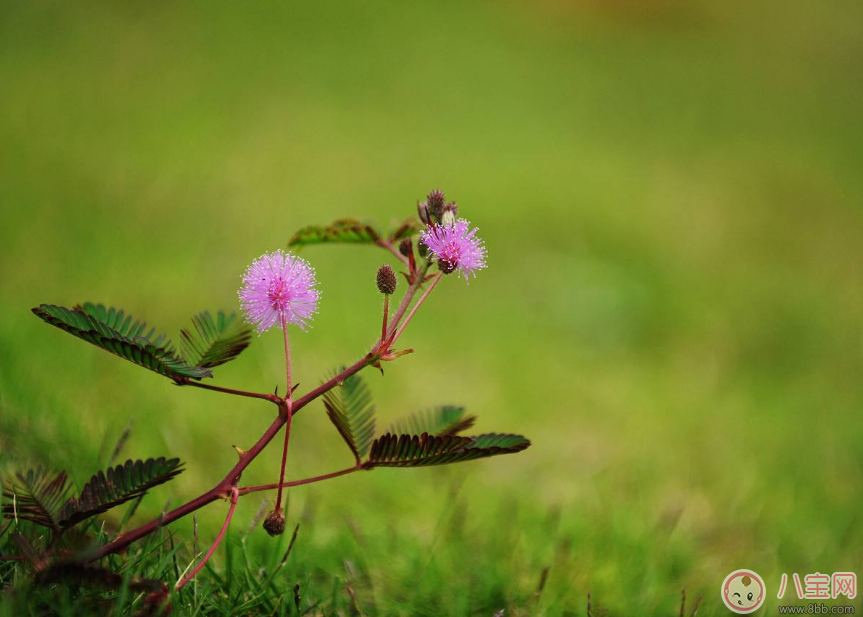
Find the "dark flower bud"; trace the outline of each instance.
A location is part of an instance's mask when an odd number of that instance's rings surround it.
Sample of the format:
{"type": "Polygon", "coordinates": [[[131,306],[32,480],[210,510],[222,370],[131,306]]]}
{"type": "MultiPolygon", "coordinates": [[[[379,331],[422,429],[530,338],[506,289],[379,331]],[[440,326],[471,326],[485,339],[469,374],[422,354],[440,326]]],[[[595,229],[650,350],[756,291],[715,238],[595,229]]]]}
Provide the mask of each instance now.
{"type": "Polygon", "coordinates": [[[437,189],[429,193],[427,199],[428,209],[432,220],[437,223],[440,223],[444,211],[445,201],[445,197],[443,192],[437,189]]]}
{"type": "Polygon", "coordinates": [[[458,265],[458,261],[451,261],[443,259],[438,259],[438,266],[440,270],[443,274],[450,274],[455,270],[458,265]]]}
{"type": "Polygon", "coordinates": [[[454,202],[449,202],[444,206],[443,213],[452,213],[453,217],[456,218],[458,217],[458,205],[454,202]]]}
{"type": "Polygon", "coordinates": [[[387,295],[391,295],[395,292],[397,285],[397,279],[394,271],[390,265],[384,264],[378,269],[376,278],[377,286],[380,292],[387,295]]]}
{"type": "Polygon", "coordinates": [[[286,520],[282,510],[278,509],[270,512],[265,519],[263,523],[263,527],[269,535],[274,537],[280,535],[284,532],[286,524],[286,520]]]}
{"type": "Polygon", "coordinates": [[[413,250],[411,238],[405,238],[400,241],[398,249],[401,254],[406,257],[410,256],[413,250]]]}
{"type": "Polygon", "coordinates": [[[420,219],[424,224],[428,225],[431,221],[428,204],[428,203],[424,201],[422,202],[418,202],[417,205],[418,214],[420,219]]]}

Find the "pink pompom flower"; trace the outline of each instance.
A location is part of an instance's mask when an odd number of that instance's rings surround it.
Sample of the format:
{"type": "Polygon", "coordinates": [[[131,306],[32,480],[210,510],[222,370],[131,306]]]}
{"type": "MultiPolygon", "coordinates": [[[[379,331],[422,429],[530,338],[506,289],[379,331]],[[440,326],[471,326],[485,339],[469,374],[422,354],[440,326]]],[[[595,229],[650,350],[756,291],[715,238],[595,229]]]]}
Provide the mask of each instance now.
{"type": "Polygon", "coordinates": [[[271,253],[266,253],[252,263],[243,276],[243,285],[238,294],[248,323],[255,325],[260,334],[274,326],[282,327],[283,323],[296,325],[305,331],[309,321],[316,312],[320,293],[315,287],[318,283],[315,279],[314,270],[306,261],[294,255],[278,250],[271,253]]]}
{"type": "Polygon", "coordinates": [[[475,276],[476,271],[486,267],[485,259],[486,251],[483,241],[476,236],[477,228],[470,229],[470,223],[462,218],[454,221],[431,225],[421,234],[421,242],[427,247],[434,258],[438,261],[440,269],[447,275],[456,269],[467,280],[470,275],[475,276]]]}

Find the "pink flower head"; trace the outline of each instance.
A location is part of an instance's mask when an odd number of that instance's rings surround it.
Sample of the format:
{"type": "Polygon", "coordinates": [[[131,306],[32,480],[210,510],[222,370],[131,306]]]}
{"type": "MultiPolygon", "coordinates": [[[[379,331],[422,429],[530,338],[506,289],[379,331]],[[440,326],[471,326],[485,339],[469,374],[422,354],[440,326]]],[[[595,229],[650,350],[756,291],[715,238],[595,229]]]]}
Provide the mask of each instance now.
{"type": "Polygon", "coordinates": [[[470,274],[475,276],[475,271],[486,267],[485,259],[486,251],[483,241],[476,236],[477,228],[469,229],[469,222],[463,219],[429,226],[421,235],[421,241],[437,260],[442,271],[447,274],[457,269],[467,281],[470,274]]]}
{"type": "Polygon", "coordinates": [[[309,320],[316,313],[320,292],[315,288],[316,282],[313,269],[306,261],[289,253],[278,250],[271,253],[266,253],[251,264],[243,276],[243,286],[238,292],[247,322],[256,326],[259,334],[274,326],[282,327],[282,323],[296,325],[305,331],[309,320]]]}

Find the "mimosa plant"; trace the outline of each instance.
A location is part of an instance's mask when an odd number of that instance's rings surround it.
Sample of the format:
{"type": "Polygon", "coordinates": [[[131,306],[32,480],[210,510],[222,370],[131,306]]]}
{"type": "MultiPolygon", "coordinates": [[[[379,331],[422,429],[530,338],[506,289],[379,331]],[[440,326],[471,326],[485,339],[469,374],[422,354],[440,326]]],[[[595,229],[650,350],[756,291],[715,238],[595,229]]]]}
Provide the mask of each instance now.
{"type": "MultiPolygon", "coordinates": [[[[179,348],[121,310],[89,302],[70,308],[45,303],[31,310],[44,321],[131,362],[161,374],[181,386],[258,399],[274,406],[274,419],[268,428],[216,485],[182,505],[105,543],[85,546],[70,541],[69,529],[118,505],[143,496],[149,489],[173,478],[184,469],[177,457],[130,461],[94,475],[76,495],[65,472],[51,474],[41,468],[18,474],[4,483],[3,515],[8,519],[21,554],[4,557],[28,561],[39,575],[59,568],[92,563],[213,502],[225,499],[229,505],[224,523],[204,557],[173,585],[178,590],[184,587],[208,561],[225,535],[240,497],[262,491],[276,491],[275,507],[266,517],[262,526],[273,536],[285,530],[283,490],[377,467],[409,468],[458,462],[523,451],[531,442],[519,435],[494,433],[464,436],[475,420],[461,407],[441,406],[400,421],[381,434],[377,433],[371,394],[359,373],[368,366],[379,367],[413,351],[396,347],[406,328],[442,278],[454,273],[467,280],[486,267],[486,249],[475,228],[459,217],[457,205],[446,202],[442,191],[433,191],[418,206],[418,213],[386,235],[355,219],[342,219],[328,226],[310,226],[298,231],[288,243],[288,249],[327,243],[363,244],[383,248],[395,259],[408,287],[393,311],[389,303],[399,284],[393,267],[383,264],[376,273],[377,288],[384,298],[380,336],[368,352],[309,391],[300,392],[292,377],[291,330],[305,331],[318,310],[321,294],[312,266],[294,253],[275,250],[255,259],[243,276],[239,296],[245,322],[232,313],[200,313],[192,318],[193,328],[181,330],[179,348]],[[353,466],[322,475],[297,480],[285,481],[292,418],[319,397],[328,417],[355,458],[353,466]],[[282,394],[238,390],[206,383],[215,368],[237,358],[253,339],[253,329],[260,335],[273,328],[282,332],[285,362],[285,388],[282,394]],[[246,487],[239,482],[242,473],[284,428],[280,469],[272,484],[246,487]],[[49,534],[26,534],[28,526],[46,528],[49,534]]],[[[155,593],[164,597],[167,588],[155,593]]]]}

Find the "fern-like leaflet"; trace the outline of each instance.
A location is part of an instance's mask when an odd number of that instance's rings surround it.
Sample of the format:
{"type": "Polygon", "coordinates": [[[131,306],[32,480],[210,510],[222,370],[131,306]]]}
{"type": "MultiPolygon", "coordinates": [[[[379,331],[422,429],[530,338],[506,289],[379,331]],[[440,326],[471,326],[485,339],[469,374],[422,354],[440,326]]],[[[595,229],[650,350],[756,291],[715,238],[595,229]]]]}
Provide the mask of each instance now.
{"type": "Polygon", "coordinates": [[[359,375],[354,375],[344,380],[340,386],[329,391],[323,395],[323,401],[328,416],[354,455],[358,463],[368,450],[375,433],[375,410],[370,391],[359,375]]]}
{"type": "Polygon", "coordinates": [[[164,335],[156,336],[154,329],[147,330],[145,322],[134,319],[120,310],[108,308],[101,304],[86,303],[71,309],[53,305],[43,304],[31,310],[44,321],[73,335],[136,364],[178,381],[189,378],[199,380],[206,377],[213,377],[210,368],[191,366],[184,361],[164,335]]]}
{"type": "Polygon", "coordinates": [[[530,446],[530,441],[520,435],[500,434],[487,434],[471,437],[452,435],[437,436],[426,433],[419,435],[396,435],[388,433],[375,440],[371,447],[368,460],[364,464],[364,468],[383,467],[412,467],[437,465],[472,460],[522,451],[530,446]]]}

